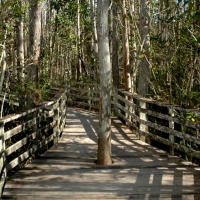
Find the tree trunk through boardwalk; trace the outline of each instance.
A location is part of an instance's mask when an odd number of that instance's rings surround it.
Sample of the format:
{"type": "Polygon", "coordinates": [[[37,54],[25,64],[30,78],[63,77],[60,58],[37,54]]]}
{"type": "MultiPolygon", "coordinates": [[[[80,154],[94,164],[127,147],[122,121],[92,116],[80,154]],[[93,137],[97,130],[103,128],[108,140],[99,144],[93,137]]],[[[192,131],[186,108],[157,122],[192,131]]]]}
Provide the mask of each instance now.
{"type": "Polygon", "coordinates": [[[109,0],[98,0],[98,27],[99,49],[99,55],[100,77],[100,97],[99,120],[99,126],[98,141],[97,164],[102,165],[108,165],[112,164],[111,153],[111,72],[110,53],[109,49],[108,28],[108,16],[109,0]]]}

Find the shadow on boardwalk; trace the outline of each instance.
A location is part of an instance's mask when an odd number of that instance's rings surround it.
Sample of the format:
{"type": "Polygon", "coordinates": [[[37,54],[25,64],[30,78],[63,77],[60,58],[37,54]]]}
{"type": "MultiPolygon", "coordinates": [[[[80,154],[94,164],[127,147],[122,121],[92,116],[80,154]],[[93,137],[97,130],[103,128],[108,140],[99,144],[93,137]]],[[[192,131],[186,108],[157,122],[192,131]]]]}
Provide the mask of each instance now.
{"type": "Polygon", "coordinates": [[[112,152],[114,164],[109,166],[100,166],[93,164],[96,158],[97,148],[98,116],[93,113],[78,109],[69,108],[65,128],[61,139],[58,144],[43,154],[40,158],[35,160],[25,168],[10,178],[5,187],[3,199],[35,199],[33,200],[42,199],[125,199],[148,200],[171,200],[175,199],[192,200],[200,200],[200,168],[192,166],[188,163],[174,156],[170,156],[165,152],[142,142],[116,119],[112,118],[112,152]]]}

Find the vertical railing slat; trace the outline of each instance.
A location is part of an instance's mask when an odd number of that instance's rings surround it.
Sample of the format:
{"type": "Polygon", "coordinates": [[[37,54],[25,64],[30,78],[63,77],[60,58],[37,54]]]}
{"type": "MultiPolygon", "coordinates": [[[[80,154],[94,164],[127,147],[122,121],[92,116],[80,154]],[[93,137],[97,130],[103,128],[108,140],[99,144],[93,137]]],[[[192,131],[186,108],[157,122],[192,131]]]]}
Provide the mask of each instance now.
{"type": "MultiPolygon", "coordinates": [[[[172,155],[174,155],[174,145],[173,145],[169,146],[169,153],[172,155]]],[[[170,108],[168,108],[168,114],[173,117],[174,117],[174,109],[170,108]]],[[[169,122],[169,128],[173,130],[174,130],[174,123],[171,119],[169,122]]],[[[169,141],[170,141],[174,144],[174,135],[170,134],[169,137],[169,141]]]]}
{"type": "Polygon", "coordinates": [[[5,166],[6,160],[5,151],[5,147],[4,132],[4,124],[2,124],[0,128],[0,147],[1,153],[0,151],[1,156],[0,161],[0,175],[1,173],[0,182],[0,197],[2,196],[4,187],[6,182],[7,176],[7,170],[5,166]]]}
{"type": "MultiPolygon", "coordinates": [[[[151,142],[149,137],[140,133],[139,132],[139,137],[141,141],[146,142],[150,144],[151,142]]],[[[139,130],[143,132],[148,132],[148,126],[144,124],[140,123],[139,126],[139,130]]],[[[146,109],[147,107],[147,103],[143,100],[139,100],[139,107],[143,109],[146,109]]],[[[147,114],[140,111],[139,114],[139,118],[142,120],[147,121],[147,114]]]]}

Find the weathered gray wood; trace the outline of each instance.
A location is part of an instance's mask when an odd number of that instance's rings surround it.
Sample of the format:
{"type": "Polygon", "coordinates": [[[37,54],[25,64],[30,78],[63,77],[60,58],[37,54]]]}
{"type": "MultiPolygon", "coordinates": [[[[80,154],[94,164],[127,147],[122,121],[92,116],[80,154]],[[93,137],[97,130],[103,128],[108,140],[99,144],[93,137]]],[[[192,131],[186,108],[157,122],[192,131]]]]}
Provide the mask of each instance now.
{"type": "Polygon", "coordinates": [[[15,143],[11,146],[6,149],[5,152],[6,156],[7,156],[14,152],[15,151],[16,151],[22,147],[22,146],[26,145],[29,140],[32,139],[34,140],[36,138],[37,134],[36,132],[34,133],[33,133],[19,141],[15,143]]]}
{"type": "Polygon", "coordinates": [[[200,114],[200,110],[198,109],[187,109],[183,108],[178,105],[171,104],[167,102],[157,101],[159,100],[154,100],[149,98],[145,98],[135,93],[135,94],[128,92],[123,89],[119,89],[118,91],[119,91],[125,95],[127,95],[137,100],[142,100],[148,102],[146,103],[151,103],[159,106],[163,106],[168,108],[169,107],[175,109],[173,110],[177,110],[185,112],[191,112],[196,114],[200,114]]]}
{"type": "MultiPolygon", "coordinates": [[[[79,88],[71,87],[70,89],[69,87],[70,91],[70,92],[68,90],[68,93],[74,92],[78,92],[83,94],[87,94],[87,92],[91,91],[90,90],[86,88],[87,89],[83,88],[79,88]]],[[[97,94],[101,93],[100,92],[100,91],[93,89],[92,91],[91,89],[92,93],[97,94]]]]}
{"type": "Polygon", "coordinates": [[[7,178],[7,172],[15,167],[29,157],[34,153],[45,145],[54,140],[54,144],[57,141],[63,129],[65,123],[66,109],[66,94],[65,90],[59,90],[55,95],[50,102],[44,103],[35,108],[28,110],[18,114],[14,114],[3,117],[0,121],[0,150],[1,148],[0,157],[1,155],[0,164],[0,197],[2,196],[2,192],[7,178]],[[34,118],[21,124],[14,128],[4,133],[4,125],[8,122],[15,120],[28,115],[29,114],[33,114],[34,118]],[[28,128],[28,127],[32,127],[32,132],[30,132],[28,136],[24,136],[15,143],[8,147],[5,146],[5,140],[9,139],[28,128]],[[14,152],[19,150],[19,152],[24,145],[27,145],[28,140],[34,140],[36,145],[34,146],[31,145],[29,149],[16,157],[15,156],[8,164],[7,157],[14,152]],[[53,134],[46,138],[41,138],[42,131],[46,132],[50,129],[53,129],[53,134]],[[40,121],[50,118],[52,117],[54,121],[42,127],[40,121]]]}
{"type": "Polygon", "coordinates": [[[119,112],[119,116],[128,123],[129,123],[130,126],[134,127],[137,132],[145,136],[147,136],[151,139],[155,139],[153,140],[160,142],[162,144],[164,144],[168,146],[172,146],[176,149],[181,151],[185,153],[189,156],[198,158],[199,160],[200,158],[200,152],[198,150],[196,151],[178,144],[170,141],[170,140],[163,138],[157,135],[155,135],[151,133],[142,131],[130,121],[126,118],[125,117],[125,116],[120,113],[119,112]]]}
{"type": "MultiPolygon", "coordinates": [[[[140,123],[139,126],[139,130],[144,132],[148,132],[148,125],[147,127],[144,123],[140,123]]],[[[145,113],[141,112],[139,112],[139,118],[142,120],[147,121],[147,115],[145,113]]],[[[139,105],[141,108],[146,109],[146,102],[142,101],[139,101],[139,105]]],[[[145,142],[147,142],[147,136],[139,134],[140,140],[141,140],[145,142]]]]}
{"type": "MultiPolygon", "coordinates": [[[[22,162],[29,157],[38,150],[42,147],[47,144],[57,136],[57,132],[53,132],[55,133],[46,138],[40,142],[32,148],[31,148],[22,154],[18,157],[12,160],[6,167],[8,171],[10,170],[22,162]]],[[[28,139],[26,138],[24,138],[24,139],[16,143],[12,146],[9,148],[5,150],[5,154],[9,155],[11,153],[15,150],[16,150],[22,146],[25,145],[24,141],[28,139]]],[[[36,132],[38,133],[34,133],[29,137],[34,137],[33,140],[35,137],[36,135],[34,134],[40,134],[43,129],[46,132],[51,129],[55,127],[57,125],[57,121],[53,121],[53,122],[43,127],[36,132]]]]}
{"type": "Polygon", "coordinates": [[[38,150],[42,148],[42,147],[46,145],[57,137],[57,132],[54,133],[40,142],[36,145],[25,152],[18,157],[16,158],[6,165],[6,168],[8,171],[12,169],[19,164],[28,158],[34,153],[38,150]]]}
{"type": "Polygon", "coordinates": [[[41,109],[42,108],[48,107],[49,106],[53,104],[54,103],[53,101],[49,101],[49,102],[42,104],[39,106],[35,108],[27,110],[27,111],[22,112],[18,114],[13,114],[7,115],[1,119],[0,118],[0,123],[4,123],[4,124],[6,123],[14,120],[27,115],[28,114],[35,112],[41,109]]]}
{"type": "Polygon", "coordinates": [[[200,168],[175,156],[170,156],[165,152],[149,145],[141,141],[116,118],[112,118],[112,157],[114,164],[107,166],[100,166],[93,164],[96,158],[98,125],[98,117],[95,113],[82,110],[68,108],[67,126],[65,126],[62,137],[57,144],[46,152],[38,159],[27,165],[25,169],[21,170],[7,181],[4,191],[4,195],[2,199],[39,200],[48,199],[121,199],[154,200],[158,199],[169,200],[198,200],[200,197],[200,168]]]}
{"type": "MultiPolygon", "coordinates": [[[[68,93],[70,97],[74,97],[82,99],[91,100],[95,101],[99,101],[99,98],[91,97],[81,95],[73,94],[68,93]]],[[[89,104],[88,103],[88,105],[89,105],[89,104]]]]}
{"type": "MultiPolygon", "coordinates": [[[[176,105],[172,105],[165,102],[161,102],[150,99],[144,98],[136,94],[133,94],[123,90],[114,88],[112,89],[116,91],[112,95],[114,101],[111,102],[114,107],[116,113],[119,113],[121,109],[123,111],[126,113],[126,116],[122,116],[120,112],[120,116],[127,122],[127,125],[134,127],[136,131],[137,129],[138,135],[141,131],[141,137],[145,137],[149,136],[149,137],[166,145],[170,146],[169,152],[170,151],[172,155],[175,148],[188,154],[189,155],[195,155],[195,157],[199,158],[199,154],[198,150],[192,150],[179,144],[175,144],[173,138],[177,137],[190,142],[200,145],[200,139],[196,136],[181,132],[181,131],[174,130],[173,126],[174,122],[187,127],[190,127],[196,130],[200,129],[200,122],[195,122],[189,121],[180,116],[177,111],[184,113],[190,112],[198,115],[200,114],[199,110],[195,109],[183,109],[176,105]],[[137,102],[144,102],[145,104],[149,103],[164,107],[173,110],[173,115],[169,113],[170,114],[165,114],[150,110],[139,106],[133,102],[134,100],[137,102]],[[127,119],[127,116],[131,117],[133,121],[138,122],[142,126],[146,127],[150,127],[156,130],[169,134],[169,140],[152,134],[147,131],[139,130],[131,121],[131,119],[127,119]],[[155,117],[161,119],[167,120],[169,123],[169,128],[156,123],[151,122],[146,119],[142,119],[142,117],[135,114],[136,112],[155,117]],[[125,107],[120,104],[119,100],[125,103],[125,107]],[[125,98],[120,95],[120,93],[126,96],[125,98]],[[131,110],[134,109],[134,112],[131,110]]],[[[86,96],[82,97],[79,93],[79,95],[74,95],[74,96],[88,101],[93,97],[86,96]]],[[[88,103],[82,102],[69,101],[76,105],[82,105],[91,106],[88,103]]],[[[99,97],[94,100],[98,103],[99,97]]],[[[76,86],[76,83],[74,83],[74,90],[76,86]]],[[[79,88],[76,88],[77,93],[79,88]]],[[[72,96],[70,93],[67,94],[72,96]]],[[[95,107],[92,105],[93,109],[95,107]]],[[[150,139],[147,140],[150,142],[150,139]]]]}
{"type": "MultiPolygon", "coordinates": [[[[151,116],[157,117],[161,119],[166,119],[164,120],[172,121],[177,123],[186,125],[186,126],[198,129],[200,129],[200,123],[196,122],[186,121],[188,120],[181,119],[177,117],[172,116],[160,113],[146,109],[138,107],[137,105],[132,102],[125,99],[121,96],[119,95],[115,95],[115,98],[117,98],[124,102],[126,104],[127,104],[139,112],[142,112],[147,114],[151,116]]],[[[169,109],[173,109],[173,107],[166,107],[169,109]]],[[[140,100],[142,99],[138,99],[137,98],[135,99],[140,100]]],[[[126,95],[125,91],[124,94],[126,95]]],[[[142,100],[144,99],[143,97],[142,100]]],[[[144,101],[147,102],[149,101],[144,101]]],[[[163,106],[166,104],[162,105],[163,106]]],[[[192,113],[192,110],[191,111],[192,113]]]]}
{"type": "MultiPolygon", "coordinates": [[[[68,101],[68,103],[72,103],[76,105],[79,105],[90,106],[88,103],[84,102],[70,101],[68,101]]],[[[100,106],[96,105],[91,104],[91,107],[94,108],[98,109],[99,107],[100,106]]]]}
{"type": "Polygon", "coordinates": [[[53,116],[55,114],[53,113],[57,111],[56,110],[52,111],[54,110],[47,112],[43,113],[45,114],[36,118],[34,118],[20,125],[19,125],[16,127],[4,133],[4,139],[6,140],[23,131],[27,128],[32,126],[36,124],[37,122],[37,120],[46,119],[53,116]]]}
{"type": "Polygon", "coordinates": [[[4,131],[4,126],[1,126],[0,129],[0,197],[2,196],[3,190],[4,187],[6,183],[7,173],[7,169],[5,167],[6,158],[5,153],[5,146],[4,131]]]}
{"type": "Polygon", "coordinates": [[[36,125],[36,118],[34,118],[30,120],[20,125],[19,125],[16,127],[6,132],[5,132],[4,136],[5,140],[6,140],[23,131],[28,127],[33,126],[35,123],[36,125]]]}
{"type": "MultiPolygon", "coordinates": [[[[172,155],[174,155],[174,146],[172,145],[170,146],[169,147],[169,153],[172,155]]],[[[175,138],[173,134],[171,134],[169,135],[169,139],[173,144],[175,142],[175,138]]],[[[169,128],[173,130],[174,128],[174,121],[169,120],[169,128]]],[[[168,108],[168,112],[173,118],[174,116],[174,110],[170,108],[168,108]]]]}
{"type": "Polygon", "coordinates": [[[194,136],[171,129],[172,128],[165,127],[161,125],[157,124],[144,120],[140,119],[140,117],[139,117],[134,114],[130,112],[121,105],[119,103],[117,104],[116,104],[119,108],[125,112],[128,112],[130,116],[134,118],[136,121],[140,123],[148,126],[157,130],[173,135],[177,137],[185,139],[185,140],[199,144],[200,144],[200,139],[194,136]]]}

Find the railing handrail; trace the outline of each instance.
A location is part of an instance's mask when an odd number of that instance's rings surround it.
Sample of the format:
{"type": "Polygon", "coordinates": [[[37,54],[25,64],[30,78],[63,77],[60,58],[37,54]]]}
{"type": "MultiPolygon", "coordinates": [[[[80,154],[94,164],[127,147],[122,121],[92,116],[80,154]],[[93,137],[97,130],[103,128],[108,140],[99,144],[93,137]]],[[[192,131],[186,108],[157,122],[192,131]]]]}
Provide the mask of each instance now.
{"type": "MultiPolygon", "coordinates": [[[[125,94],[130,97],[134,98],[138,100],[144,101],[148,103],[151,103],[156,105],[174,109],[187,112],[192,112],[196,114],[200,114],[200,109],[192,108],[184,108],[179,105],[168,103],[170,102],[166,102],[158,100],[157,100],[150,98],[143,97],[137,94],[138,93],[133,93],[129,92],[124,89],[120,88],[116,88],[114,87],[111,89],[116,89],[121,92],[125,94]]],[[[69,88],[72,88],[71,85],[75,84],[77,85],[84,86],[82,85],[87,86],[100,87],[100,85],[96,83],[92,83],[78,82],[68,82],[66,87],[69,88]],[[69,85],[71,86],[69,87],[67,86],[69,85]]],[[[79,89],[81,90],[81,88],[76,88],[79,89]]],[[[88,91],[86,90],[85,90],[86,92],[88,91]]],[[[98,92],[97,90],[96,92],[98,92]]],[[[84,92],[84,89],[83,90],[84,92]]]]}
{"type": "Polygon", "coordinates": [[[8,115],[0,119],[0,147],[1,151],[0,155],[0,173],[1,177],[0,184],[0,196],[2,196],[3,191],[6,181],[7,177],[7,173],[12,169],[30,157],[36,152],[47,147],[51,142],[56,143],[59,139],[65,124],[66,112],[66,89],[59,89],[55,95],[50,101],[44,102],[36,107],[31,109],[26,110],[21,112],[8,115]],[[11,123],[15,123],[17,119],[21,124],[16,124],[14,128],[10,127],[9,131],[6,127],[11,123]],[[23,150],[22,148],[31,143],[27,149],[23,150]],[[17,151],[21,153],[18,154],[14,153],[17,151]],[[22,134],[26,131],[26,134],[22,134]],[[15,141],[13,143],[13,137],[15,141]],[[8,157],[11,155],[12,153],[12,157],[8,157]]]}
{"type": "Polygon", "coordinates": [[[198,114],[200,114],[200,109],[188,108],[184,108],[179,105],[172,104],[167,102],[156,100],[150,98],[146,98],[141,96],[136,93],[132,93],[128,92],[123,89],[121,89],[113,88],[116,89],[130,97],[132,97],[138,100],[144,101],[148,103],[151,103],[156,105],[165,107],[170,108],[168,107],[178,110],[188,112],[192,112],[198,114]]]}
{"type": "MultiPolygon", "coordinates": [[[[0,119],[0,156],[0,172],[1,176],[0,185],[0,195],[2,195],[3,189],[6,182],[7,172],[22,162],[36,152],[51,142],[56,143],[58,140],[65,124],[66,110],[66,97],[68,102],[68,103],[85,106],[89,109],[98,109],[100,90],[100,86],[97,84],[77,82],[71,82],[66,87],[66,89],[59,90],[51,101],[45,102],[32,109],[26,110],[19,113],[8,115],[0,119]],[[34,141],[36,143],[26,151],[23,152],[10,160],[8,160],[9,156],[17,150],[19,150],[25,145],[28,140],[34,141]],[[5,125],[23,117],[24,119],[21,124],[14,127],[9,130],[5,129],[5,125]],[[20,138],[14,143],[12,143],[12,138],[15,137],[27,129],[28,128],[32,129],[27,136],[20,138]],[[48,134],[43,139],[41,136],[43,132],[48,134]],[[27,117],[33,113],[33,117],[29,118],[27,117]],[[45,121],[45,125],[41,124],[45,121]],[[51,130],[50,134],[47,132],[51,130]]],[[[145,141],[149,141],[152,139],[168,146],[170,154],[174,154],[174,150],[178,150],[188,155],[200,159],[200,132],[199,134],[200,125],[199,121],[190,121],[184,118],[187,113],[191,113],[198,116],[200,115],[200,109],[186,109],[179,106],[142,97],[136,94],[130,93],[122,89],[113,88],[111,105],[113,110],[117,116],[122,118],[130,128],[131,127],[139,138],[145,141]],[[165,112],[160,112],[147,108],[151,105],[158,106],[160,109],[164,107],[166,108],[165,112]],[[189,128],[197,132],[196,136],[188,133],[189,128]],[[197,145],[196,149],[188,146],[185,143],[197,145]],[[162,134],[167,134],[169,137],[163,137],[162,134]],[[181,140],[184,144],[176,142],[181,140]],[[180,130],[175,126],[180,126],[180,130]],[[158,122],[154,122],[155,119],[158,122]]]]}
{"type": "MultiPolygon", "coordinates": [[[[175,149],[176,150],[184,153],[188,156],[197,157],[195,158],[200,159],[200,124],[199,120],[200,116],[200,109],[192,109],[182,108],[181,106],[155,100],[148,98],[141,97],[140,95],[131,93],[126,91],[122,89],[113,88],[112,95],[112,100],[111,102],[113,111],[115,111],[115,114],[125,121],[128,126],[132,128],[141,140],[145,141],[149,141],[152,139],[160,143],[167,145],[169,149],[170,154],[174,154],[175,149]],[[161,111],[150,109],[151,106],[157,106],[161,111]],[[190,114],[192,116],[191,119],[193,120],[187,120],[185,116],[190,114]],[[198,118],[198,121],[195,121],[194,117],[198,118]],[[161,110],[165,109],[165,111],[161,110]]],[[[89,109],[93,108],[98,109],[99,98],[99,94],[100,86],[97,84],[90,84],[79,82],[72,82],[67,85],[67,93],[68,103],[84,106],[89,109]]]]}

